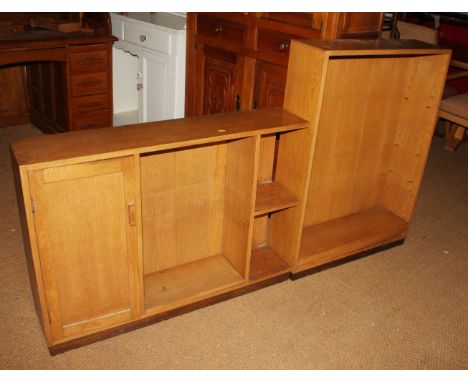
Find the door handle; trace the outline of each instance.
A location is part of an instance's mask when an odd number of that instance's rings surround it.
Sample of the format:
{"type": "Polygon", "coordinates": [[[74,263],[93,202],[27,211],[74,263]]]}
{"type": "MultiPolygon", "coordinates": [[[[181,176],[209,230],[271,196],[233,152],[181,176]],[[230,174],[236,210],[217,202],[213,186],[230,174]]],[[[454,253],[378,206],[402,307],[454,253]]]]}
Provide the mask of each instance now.
{"type": "Polygon", "coordinates": [[[240,100],[240,96],[238,93],[236,96],[236,101],[235,108],[236,106],[236,111],[240,111],[241,104],[240,100]]]}
{"type": "Polygon", "coordinates": [[[128,203],[128,217],[129,225],[131,226],[135,226],[136,224],[136,207],[134,202],[130,202],[132,203],[128,203]]]}

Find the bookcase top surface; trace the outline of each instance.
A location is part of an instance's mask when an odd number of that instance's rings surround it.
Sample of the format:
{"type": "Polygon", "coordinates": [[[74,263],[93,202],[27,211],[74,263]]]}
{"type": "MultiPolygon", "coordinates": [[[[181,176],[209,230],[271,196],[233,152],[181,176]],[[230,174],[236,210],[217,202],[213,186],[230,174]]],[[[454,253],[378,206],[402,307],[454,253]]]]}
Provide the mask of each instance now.
{"type": "Polygon", "coordinates": [[[327,52],[328,56],[362,56],[371,55],[403,55],[426,54],[446,54],[451,52],[451,50],[438,48],[437,46],[416,40],[394,40],[376,39],[372,40],[356,39],[317,40],[311,39],[297,41],[312,46],[327,52]]]}
{"type": "Polygon", "coordinates": [[[14,140],[10,143],[12,152],[18,165],[23,166],[74,159],[79,158],[89,160],[96,160],[126,155],[130,155],[210,143],[242,138],[262,134],[267,134],[304,128],[308,126],[308,122],[280,108],[270,108],[250,111],[237,112],[138,124],[58,134],[31,137],[14,140]]]}

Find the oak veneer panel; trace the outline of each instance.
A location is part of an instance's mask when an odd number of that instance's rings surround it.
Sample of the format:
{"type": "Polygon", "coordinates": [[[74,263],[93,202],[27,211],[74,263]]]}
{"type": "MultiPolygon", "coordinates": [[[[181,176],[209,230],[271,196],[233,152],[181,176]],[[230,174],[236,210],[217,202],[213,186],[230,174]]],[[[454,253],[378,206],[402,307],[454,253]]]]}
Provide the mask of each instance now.
{"type": "Polygon", "coordinates": [[[310,128],[282,134],[277,155],[277,165],[275,177],[275,182],[286,187],[289,193],[299,201],[297,206],[271,215],[269,229],[269,245],[290,265],[296,264],[299,254],[299,248],[307,198],[306,190],[309,186],[311,166],[317,132],[317,127],[321,109],[321,101],[327,70],[327,62],[324,52],[319,49],[312,49],[309,45],[293,40],[291,44],[290,55],[291,59],[289,64],[284,103],[284,109],[309,121],[310,128]]]}
{"type": "Polygon", "coordinates": [[[275,183],[287,191],[290,196],[296,200],[296,205],[283,210],[272,213],[270,218],[269,227],[269,234],[268,244],[285,261],[292,266],[296,260],[298,255],[300,236],[302,231],[304,204],[306,200],[306,184],[308,177],[310,141],[312,133],[310,129],[304,129],[281,134],[276,171],[275,183]]]}
{"type": "Polygon", "coordinates": [[[406,234],[408,223],[384,208],[380,206],[369,210],[359,212],[355,214],[304,228],[301,245],[300,254],[300,263],[307,267],[317,266],[373,247],[379,245],[402,238],[406,234]]]}
{"type": "Polygon", "coordinates": [[[307,122],[300,118],[278,108],[222,114],[132,125],[115,128],[107,128],[62,134],[57,137],[53,136],[42,136],[14,141],[12,147],[19,165],[33,164],[41,162],[64,161],[76,162],[86,159],[100,159],[138,153],[143,153],[180,147],[184,147],[246,137],[257,133],[266,134],[282,131],[293,130],[307,127],[307,122]]]}
{"type": "Polygon", "coordinates": [[[226,166],[226,172],[224,182],[224,203],[222,237],[222,252],[224,256],[239,273],[246,278],[248,273],[249,259],[251,248],[253,225],[253,213],[255,201],[256,189],[256,181],[258,169],[258,154],[260,142],[259,137],[252,137],[229,142],[227,143],[226,166]]]}
{"type": "Polygon", "coordinates": [[[396,124],[401,116],[399,112],[403,98],[403,84],[407,77],[407,68],[412,58],[345,58],[337,60],[330,60],[328,64],[327,81],[324,91],[311,175],[304,225],[308,226],[335,219],[374,207],[379,204],[388,169],[388,154],[392,150],[396,124]]]}
{"type": "Polygon", "coordinates": [[[145,305],[147,310],[156,311],[160,311],[169,309],[196,301],[210,296],[221,290],[243,283],[244,279],[221,254],[193,262],[145,275],[144,281],[145,289],[145,305]]]}
{"type": "Polygon", "coordinates": [[[266,279],[289,272],[289,266],[274,250],[267,246],[256,248],[252,251],[251,258],[249,280],[251,282],[255,282],[266,279]]]}
{"type": "Polygon", "coordinates": [[[37,240],[35,230],[32,206],[32,201],[30,195],[30,187],[27,170],[24,168],[19,168],[13,155],[11,155],[18,207],[22,230],[24,249],[35,307],[47,343],[52,343],[52,337],[49,322],[49,314],[47,310],[47,305],[44,288],[42,281],[42,272],[40,264],[40,260],[37,248],[37,240]]]}
{"type": "Polygon", "coordinates": [[[143,239],[144,273],[147,274],[215,255],[222,252],[223,215],[224,211],[224,186],[226,175],[226,163],[227,147],[225,143],[196,147],[195,148],[174,150],[142,156],[140,160],[141,166],[141,184],[143,239]]]}
{"type": "Polygon", "coordinates": [[[275,182],[265,182],[257,184],[257,194],[255,208],[255,216],[262,215],[275,211],[288,208],[297,205],[297,200],[289,194],[289,192],[275,182]]]}
{"type": "Polygon", "coordinates": [[[31,196],[34,202],[34,223],[38,249],[41,259],[42,275],[47,303],[52,336],[55,341],[65,336],[77,335],[130,319],[137,303],[134,299],[134,279],[128,276],[134,271],[136,251],[131,241],[136,241],[135,228],[128,225],[127,216],[127,203],[136,203],[133,185],[134,176],[131,172],[134,158],[128,157],[101,162],[39,170],[28,172],[31,185],[31,196]]]}
{"type": "Polygon", "coordinates": [[[392,149],[386,158],[388,173],[382,197],[382,205],[405,220],[410,221],[423,175],[435,126],[437,122],[440,102],[450,58],[450,53],[425,57],[413,57],[408,64],[406,81],[402,83],[403,95],[398,113],[399,117],[395,126],[395,137],[392,143],[392,149]]]}

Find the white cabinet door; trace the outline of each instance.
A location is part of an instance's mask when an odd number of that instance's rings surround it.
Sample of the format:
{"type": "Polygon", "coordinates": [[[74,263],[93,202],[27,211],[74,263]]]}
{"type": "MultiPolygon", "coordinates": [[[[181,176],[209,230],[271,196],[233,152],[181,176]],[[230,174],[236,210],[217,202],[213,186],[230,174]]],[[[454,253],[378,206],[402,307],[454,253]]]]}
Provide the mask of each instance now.
{"type": "Polygon", "coordinates": [[[169,111],[173,109],[173,94],[174,90],[172,85],[173,81],[173,74],[170,68],[170,61],[168,56],[142,51],[139,60],[139,71],[141,75],[141,81],[142,85],[139,96],[140,104],[140,122],[156,121],[174,118],[169,111]]]}

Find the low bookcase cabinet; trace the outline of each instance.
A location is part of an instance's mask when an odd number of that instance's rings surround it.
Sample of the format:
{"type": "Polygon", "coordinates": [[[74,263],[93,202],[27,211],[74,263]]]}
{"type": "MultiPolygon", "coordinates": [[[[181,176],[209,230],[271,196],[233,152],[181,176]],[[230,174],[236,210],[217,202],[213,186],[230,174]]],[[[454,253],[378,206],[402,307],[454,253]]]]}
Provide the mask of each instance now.
{"type": "Polygon", "coordinates": [[[294,171],[294,154],[288,154],[287,140],[298,143],[308,122],[279,108],[159,122],[67,134],[23,139],[11,144],[31,282],[41,322],[51,352],[56,352],[108,334],[164,317],[179,310],[216,297],[221,298],[286,278],[291,266],[281,258],[281,251],[292,252],[283,246],[276,251],[274,244],[263,250],[251,252],[254,217],[260,213],[297,208],[297,191],[293,188],[290,196],[287,186],[270,182],[268,187],[257,186],[261,136],[275,134],[287,135],[280,149],[285,154],[285,164],[276,172],[294,171]]]}

